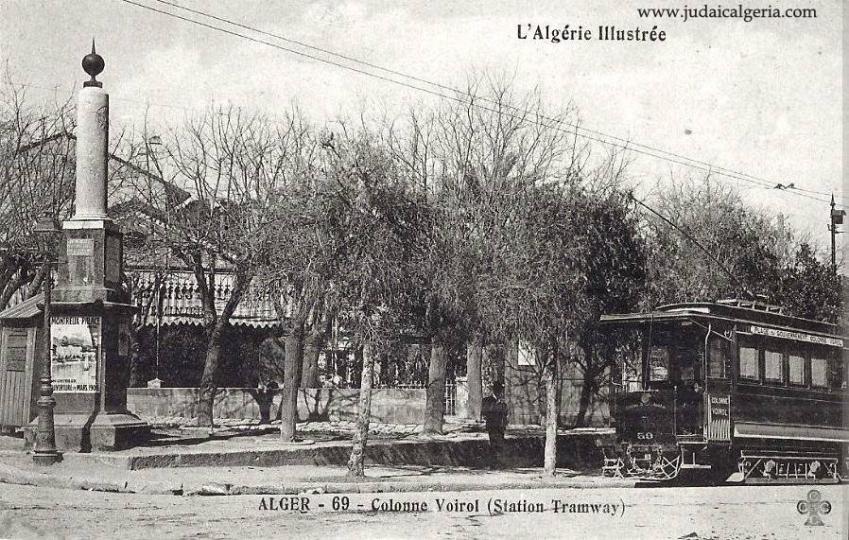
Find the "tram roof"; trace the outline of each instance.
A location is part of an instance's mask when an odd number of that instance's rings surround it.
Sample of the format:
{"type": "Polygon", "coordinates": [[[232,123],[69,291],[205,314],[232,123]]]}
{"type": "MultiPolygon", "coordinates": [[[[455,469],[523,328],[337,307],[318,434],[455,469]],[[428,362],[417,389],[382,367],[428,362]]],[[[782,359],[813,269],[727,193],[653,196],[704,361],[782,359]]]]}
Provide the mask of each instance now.
{"type": "Polygon", "coordinates": [[[717,320],[734,323],[764,324],[770,326],[788,329],[801,330],[842,338],[836,324],[787,315],[780,312],[777,307],[751,302],[729,301],[711,302],[677,303],[660,306],[651,312],[602,315],[600,322],[604,325],[609,325],[670,322],[696,319],[717,320]]]}

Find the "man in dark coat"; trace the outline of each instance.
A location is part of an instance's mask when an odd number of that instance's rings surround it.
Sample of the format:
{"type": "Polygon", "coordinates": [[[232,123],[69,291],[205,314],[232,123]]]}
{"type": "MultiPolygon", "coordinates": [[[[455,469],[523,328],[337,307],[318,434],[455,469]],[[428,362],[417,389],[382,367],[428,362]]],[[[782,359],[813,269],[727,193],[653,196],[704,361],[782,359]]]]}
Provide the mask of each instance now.
{"type": "Polygon", "coordinates": [[[503,382],[497,381],[492,385],[492,394],[482,400],[481,413],[485,420],[487,432],[489,436],[490,453],[488,466],[495,469],[499,464],[504,444],[504,437],[507,424],[508,414],[508,408],[503,396],[504,390],[503,382]]]}

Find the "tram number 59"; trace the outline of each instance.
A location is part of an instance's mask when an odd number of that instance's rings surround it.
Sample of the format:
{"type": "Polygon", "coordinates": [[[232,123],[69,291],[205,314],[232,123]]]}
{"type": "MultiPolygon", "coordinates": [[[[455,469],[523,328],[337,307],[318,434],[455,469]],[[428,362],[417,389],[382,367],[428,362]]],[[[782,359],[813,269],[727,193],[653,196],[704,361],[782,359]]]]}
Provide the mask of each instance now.
{"type": "Polygon", "coordinates": [[[638,432],[637,435],[637,439],[640,440],[652,440],[654,437],[653,433],[649,432],[638,432]]]}

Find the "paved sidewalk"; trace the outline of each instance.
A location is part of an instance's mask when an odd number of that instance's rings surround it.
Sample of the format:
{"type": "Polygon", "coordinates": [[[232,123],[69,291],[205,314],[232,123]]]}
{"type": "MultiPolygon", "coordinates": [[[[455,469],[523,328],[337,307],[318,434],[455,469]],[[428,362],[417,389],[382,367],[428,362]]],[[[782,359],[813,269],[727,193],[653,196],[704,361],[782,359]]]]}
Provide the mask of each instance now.
{"type": "MultiPolygon", "coordinates": [[[[206,428],[156,429],[151,438],[138,446],[120,451],[64,454],[66,464],[108,465],[131,470],[165,467],[242,466],[325,465],[345,465],[350,454],[351,434],[336,430],[302,430],[299,424],[300,443],[287,443],[280,440],[277,428],[266,426],[244,426],[236,428],[217,429],[212,433],[206,428]]],[[[405,432],[385,432],[380,436],[370,435],[366,458],[374,464],[391,466],[404,465],[481,466],[488,446],[486,433],[454,428],[443,435],[429,435],[405,432]]],[[[509,464],[516,466],[531,466],[536,464],[535,454],[541,455],[542,433],[536,427],[510,429],[505,450],[509,464]]],[[[598,439],[611,430],[602,429],[561,431],[558,443],[572,444],[571,449],[560,448],[557,453],[578,457],[578,461],[563,463],[571,467],[583,467],[588,464],[595,465],[601,458],[592,454],[598,439]]],[[[0,463],[24,455],[22,439],[13,437],[0,437],[0,463]]]]}
{"type": "MultiPolygon", "coordinates": [[[[212,435],[201,429],[158,429],[153,439],[142,446],[116,452],[66,453],[61,463],[48,467],[35,467],[20,438],[0,437],[0,483],[6,483],[113,492],[200,495],[331,493],[468,490],[555,487],[613,487],[633,485],[633,481],[602,478],[596,473],[561,469],[555,477],[544,477],[531,454],[539,450],[541,439],[535,429],[516,430],[508,440],[507,470],[486,470],[477,466],[486,446],[486,434],[455,429],[444,435],[424,435],[410,432],[389,434],[369,440],[366,479],[348,480],[344,465],[350,453],[350,437],[335,430],[301,430],[302,442],[283,443],[274,427],[240,426],[217,430],[212,435]]],[[[607,430],[581,430],[563,433],[561,438],[587,447],[607,430]]]]}
{"type": "Polygon", "coordinates": [[[483,470],[460,467],[384,466],[367,467],[365,479],[354,480],[346,478],[346,468],[337,466],[315,466],[295,465],[265,468],[249,467],[203,467],[147,469],[132,471],[106,466],[95,468],[63,463],[44,469],[22,461],[12,465],[2,462],[0,466],[0,482],[17,484],[111,492],[187,495],[216,495],[391,492],[422,491],[461,491],[506,489],[628,487],[635,483],[629,480],[603,478],[597,475],[560,470],[554,477],[544,477],[540,468],[518,468],[502,470],[483,470]]]}
{"type": "MultiPolygon", "coordinates": [[[[541,469],[526,466],[535,464],[525,455],[527,447],[540,442],[536,430],[515,430],[512,438],[514,454],[508,457],[511,467],[503,470],[489,470],[467,465],[478,460],[486,442],[486,434],[455,429],[444,435],[423,435],[419,433],[386,433],[385,438],[377,437],[369,441],[369,455],[383,462],[367,458],[366,479],[348,480],[344,465],[350,452],[350,437],[337,431],[301,430],[303,442],[283,443],[274,428],[241,426],[218,430],[211,436],[207,429],[158,429],[154,438],[143,446],[120,451],[83,454],[67,453],[61,462],[49,467],[39,467],[33,464],[31,455],[23,450],[23,440],[13,437],[0,437],[0,483],[5,483],[127,493],[152,493],[186,495],[287,494],[466,490],[556,487],[609,487],[634,485],[632,481],[601,478],[598,474],[561,469],[555,477],[543,477],[541,469]]],[[[600,432],[564,433],[566,439],[600,436],[600,432]]]]}
{"type": "Polygon", "coordinates": [[[406,491],[462,491],[504,489],[530,489],[547,487],[584,488],[633,486],[634,481],[605,478],[595,475],[561,470],[555,477],[544,477],[540,468],[517,468],[502,470],[485,470],[462,467],[382,466],[366,467],[366,478],[358,480],[346,479],[346,468],[337,466],[291,465],[280,467],[195,467],[146,469],[131,471],[108,466],[93,467],[63,462],[45,469],[22,460],[16,463],[0,462],[0,482],[17,484],[126,493],[152,493],[182,495],[214,495],[395,492],[406,491]]]}

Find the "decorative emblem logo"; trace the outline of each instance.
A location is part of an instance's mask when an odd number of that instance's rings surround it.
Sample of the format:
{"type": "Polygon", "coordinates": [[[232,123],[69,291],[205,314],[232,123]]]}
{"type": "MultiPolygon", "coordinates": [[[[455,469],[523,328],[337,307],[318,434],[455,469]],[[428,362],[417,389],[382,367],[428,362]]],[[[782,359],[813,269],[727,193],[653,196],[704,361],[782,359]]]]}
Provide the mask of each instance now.
{"type": "Polygon", "coordinates": [[[800,500],[797,504],[797,511],[801,514],[808,514],[808,518],[804,524],[808,526],[823,526],[824,522],[820,519],[819,514],[825,515],[830,513],[832,507],[829,501],[825,500],[821,500],[821,493],[817,490],[813,489],[808,492],[806,500],[800,500]]]}

